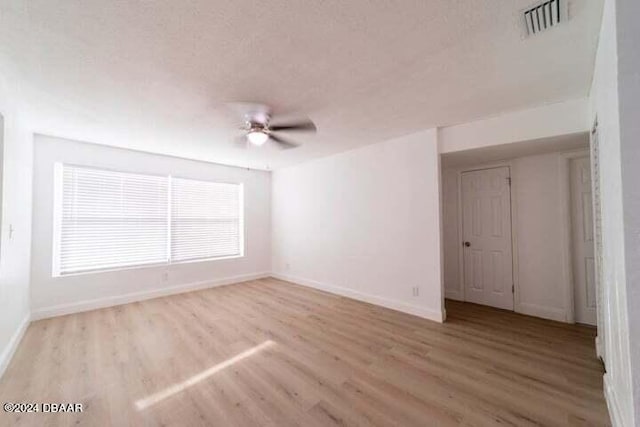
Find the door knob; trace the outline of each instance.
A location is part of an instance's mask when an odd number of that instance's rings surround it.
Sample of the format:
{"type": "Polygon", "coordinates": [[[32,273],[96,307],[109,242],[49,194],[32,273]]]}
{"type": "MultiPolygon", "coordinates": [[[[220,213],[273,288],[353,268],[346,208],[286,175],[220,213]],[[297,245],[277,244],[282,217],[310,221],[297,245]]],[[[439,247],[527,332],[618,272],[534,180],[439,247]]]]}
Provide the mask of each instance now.
{"type": "Polygon", "coordinates": [[[469,241],[465,241],[464,244],[465,247],[470,247],[471,245],[469,241]]]}

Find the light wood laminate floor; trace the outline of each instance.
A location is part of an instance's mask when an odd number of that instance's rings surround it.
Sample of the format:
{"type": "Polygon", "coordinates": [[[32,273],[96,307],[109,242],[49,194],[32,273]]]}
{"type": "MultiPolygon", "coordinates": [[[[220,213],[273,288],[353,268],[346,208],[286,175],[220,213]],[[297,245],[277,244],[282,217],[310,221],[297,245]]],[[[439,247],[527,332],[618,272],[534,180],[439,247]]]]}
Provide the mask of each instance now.
{"type": "Polygon", "coordinates": [[[85,410],[79,414],[0,414],[0,425],[167,425],[265,426],[392,425],[423,426],[448,425],[609,425],[602,389],[602,370],[594,350],[594,330],[588,327],[561,324],[476,305],[447,301],[448,322],[441,324],[270,278],[34,322],[30,325],[0,385],[0,402],[82,402],[85,410]]]}

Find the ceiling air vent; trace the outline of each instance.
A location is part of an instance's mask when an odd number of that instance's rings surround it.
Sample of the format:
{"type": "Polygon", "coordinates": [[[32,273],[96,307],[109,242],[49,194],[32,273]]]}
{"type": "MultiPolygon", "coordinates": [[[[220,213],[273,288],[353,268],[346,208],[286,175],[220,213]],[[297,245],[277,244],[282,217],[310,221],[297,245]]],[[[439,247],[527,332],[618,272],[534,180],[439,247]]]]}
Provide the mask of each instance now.
{"type": "Polygon", "coordinates": [[[539,33],[559,24],[562,21],[566,20],[566,9],[562,7],[565,6],[566,0],[546,0],[524,10],[524,18],[527,30],[529,36],[539,33]]]}

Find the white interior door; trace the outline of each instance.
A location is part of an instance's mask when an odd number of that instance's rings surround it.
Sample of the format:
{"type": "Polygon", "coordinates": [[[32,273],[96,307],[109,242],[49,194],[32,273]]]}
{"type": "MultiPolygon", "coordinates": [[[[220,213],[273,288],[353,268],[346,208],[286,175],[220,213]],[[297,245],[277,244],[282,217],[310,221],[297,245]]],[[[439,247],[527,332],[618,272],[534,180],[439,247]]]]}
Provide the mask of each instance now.
{"type": "Polygon", "coordinates": [[[466,301],[512,310],[514,305],[513,295],[511,220],[510,172],[509,167],[500,167],[462,173],[463,242],[464,248],[463,252],[465,296],[466,301]]]}
{"type": "Polygon", "coordinates": [[[588,157],[582,157],[571,160],[570,170],[572,241],[575,316],[577,322],[596,325],[596,296],[593,216],[590,161],[588,157]]]}

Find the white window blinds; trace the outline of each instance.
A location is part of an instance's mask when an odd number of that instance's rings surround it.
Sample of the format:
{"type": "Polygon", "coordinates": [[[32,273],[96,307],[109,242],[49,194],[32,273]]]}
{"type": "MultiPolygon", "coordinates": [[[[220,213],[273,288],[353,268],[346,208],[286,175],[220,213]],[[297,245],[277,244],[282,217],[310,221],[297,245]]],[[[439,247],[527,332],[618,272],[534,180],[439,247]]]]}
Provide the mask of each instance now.
{"type": "Polygon", "coordinates": [[[243,188],[241,184],[228,184],[161,176],[134,174],[56,163],[55,176],[55,203],[53,272],[55,276],[72,273],[154,264],[238,256],[243,256],[243,188]]]}
{"type": "Polygon", "coordinates": [[[171,259],[175,261],[181,261],[234,256],[242,255],[243,228],[242,219],[242,186],[237,184],[217,183],[178,178],[171,178],[171,259]]]}
{"type": "Polygon", "coordinates": [[[56,171],[58,186],[56,208],[57,247],[58,253],[54,258],[54,275],[92,270],[167,262],[168,192],[168,177],[135,174],[58,164],[56,171]]]}

